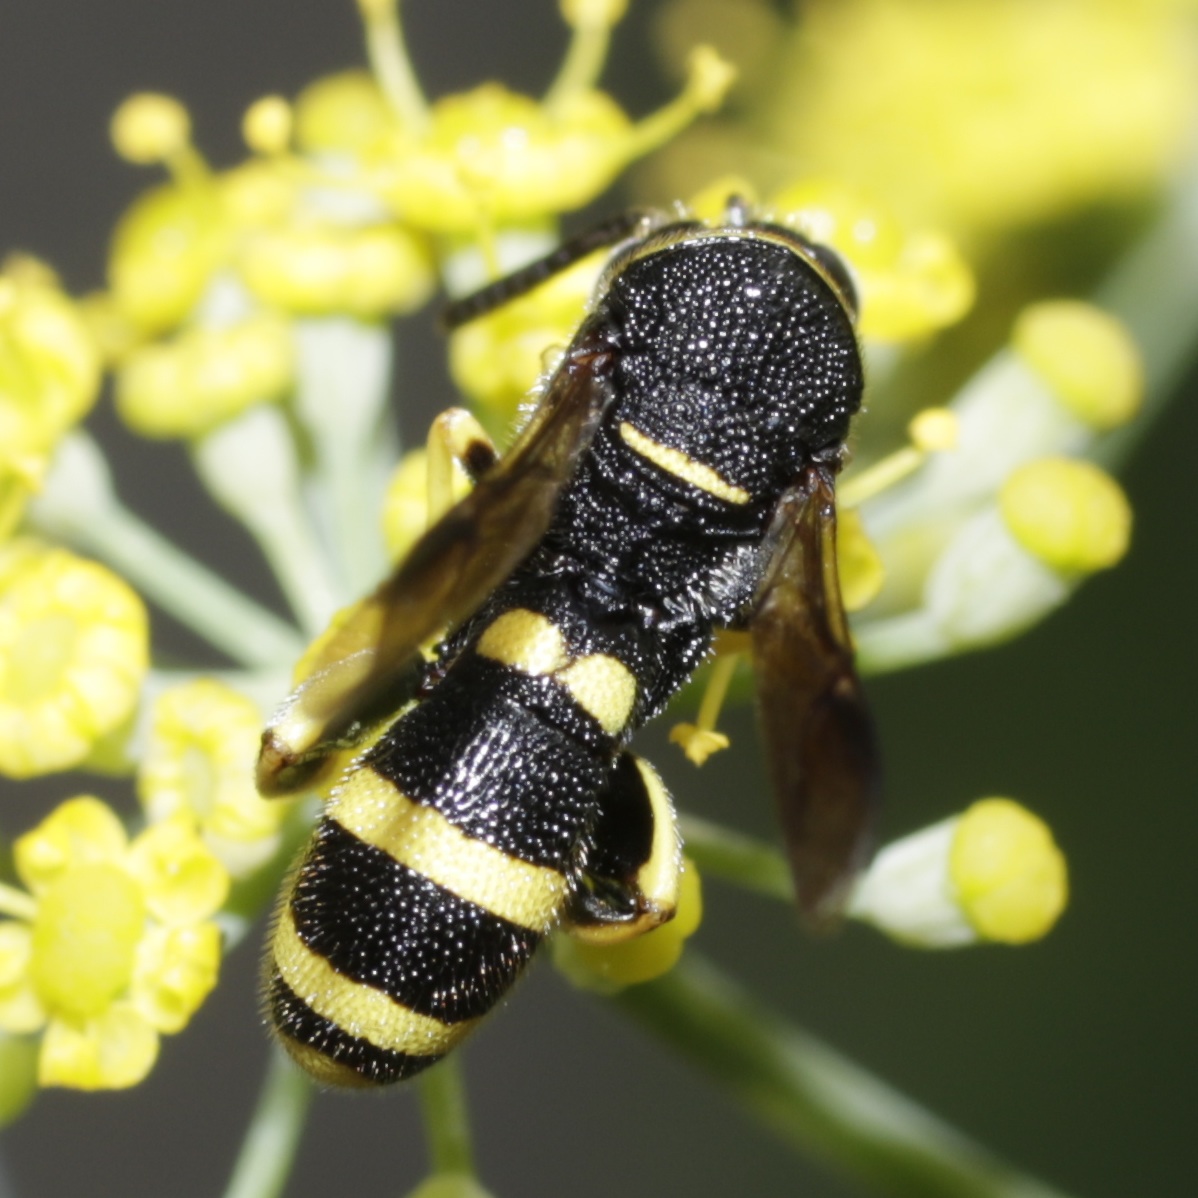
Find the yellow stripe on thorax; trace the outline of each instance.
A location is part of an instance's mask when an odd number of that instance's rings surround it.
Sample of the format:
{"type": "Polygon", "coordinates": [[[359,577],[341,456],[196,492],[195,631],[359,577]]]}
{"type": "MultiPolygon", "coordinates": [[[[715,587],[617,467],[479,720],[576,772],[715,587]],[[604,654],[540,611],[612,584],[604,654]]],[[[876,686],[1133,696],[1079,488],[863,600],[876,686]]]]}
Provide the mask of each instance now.
{"type": "Polygon", "coordinates": [[[526,609],[513,609],[501,614],[483,632],[476,645],[476,653],[534,676],[549,676],[566,688],[572,698],[611,735],[617,735],[627,726],[636,700],[636,679],[626,665],[607,654],[596,654],[570,659],[563,634],[545,615],[526,609]]]}
{"type": "Polygon", "coordinates": [[[414,802],[370,768],[361,768],[349,776],[332,794],[325,813],[354,835],[454,894],[524,928],[544,934],[556,924],[567,893],[567,879],[555,870],[521,861],[484,842],[467,836],[434,808],[414,802]]]}
{"type": "Polygon", "coordinates": [[[479,1020],[470,1020],[450,1025],[413,1011],[376,989],[345,977],[334,970],[327,960],[308,947],[298,935],[289,901],[284,900],[272,937],[271,947],[275,964],[284,982],[318,1015],[337,1025],[345,1033],[364,1040],[381,1049],[421,1056],[442,1054],[469,1032],[479,1020]]]}
{"type": "Polygon", "coordinates": [[[728,502],[736,504],[747,504],[751,497],[748,491],[727,481],[713,468],[690,457],[681,451],[661,444],[653,440],[630,423],[620,422],[619,432],[624,442],[637,453],[664,471],[704,491],[728,502]]]}

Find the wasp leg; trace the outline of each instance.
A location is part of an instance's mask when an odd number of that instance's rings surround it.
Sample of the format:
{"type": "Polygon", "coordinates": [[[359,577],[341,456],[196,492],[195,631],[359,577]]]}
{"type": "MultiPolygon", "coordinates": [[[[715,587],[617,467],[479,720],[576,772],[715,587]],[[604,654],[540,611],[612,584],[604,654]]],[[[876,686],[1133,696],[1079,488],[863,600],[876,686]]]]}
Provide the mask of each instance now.
{"type": "Polygon", "coordinates": [[[427,441],[427,524],[431,527],[456,501],[454,482],[454,465],[459,466],[472,483],[477,483],[498,461],[498,453],[493,442],[474,416],[466,409],[454,407],[441,412],[431,423],[427,441]]]}
{"type": "Polygon", "coordinates": [[[584,864],[576,874],[563,922],[564,929],[578,939],[595,944],[612,944],[633,938],[672,918],[676,909],[681,861],[680,842],[671,798],[656,771],[644,760],[625,750],[619,757],[609,785],[599,797],[598,812],[584,864]]]}

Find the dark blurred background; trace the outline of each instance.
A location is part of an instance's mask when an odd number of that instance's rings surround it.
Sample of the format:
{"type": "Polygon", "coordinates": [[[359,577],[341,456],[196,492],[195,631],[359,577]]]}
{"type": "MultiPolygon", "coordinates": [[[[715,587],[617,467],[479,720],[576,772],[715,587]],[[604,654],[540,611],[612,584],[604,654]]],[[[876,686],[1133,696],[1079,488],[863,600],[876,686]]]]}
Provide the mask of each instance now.
{"type": "MultiPolygon", "coordinates": [[[[1011,793],[1047,817],[1070,858],[1073,899],[1064,921],[1045,943],[1017,951],[990,948],[935,956],[902,950],[859,927],[824,945],[803,940],[789,911],[710,882],[699,946],[768,1002],[1015,1162],[1072,1192],[1097,1197],[1192,1195],[1198,998],[1192,919],[1198,905],[1196,876],[1194,559],[1198,512],[1191,490],[1198,425],[1192,380],[1137,453],[1124,478],[1138,516],[1133,551],[1117,572],[1093,580],[1065,610],[1009,647],[875,681],[870,687],[885,742],[888,776],[887,838],[937,819],[988,793],[1011,793]]],[[[63,5],[7,0],[0,7],[0,251],[20,249],[48,258],[76,294],[102,282],[106,240],[117,215],[153,177],[116,160],[106,139],[109,113],[130,90],[168,90],[190,105],[198,145],[221,166],[241,156],[238,126],[247,103],[268,91],[291,95],[317,75],[361,62],[358,21],[350,0],[209,0],[204,4],[109,0],[63,5]]],[[[832,1198],[858,1192],[786,1150],[714,1088],[599,1002],[573,992],[544,965],[465,1053],[482,1179],[499,1198],[751,1194],[832,1198]]],[[[255,1002],[256,944],[244,944],[229,962],[220,987],[184,1034],[165,1040],[161,1063],[139,1089],[106,1097],[49,1091],[0,1140],[13,1194],[34,1198],[220,1194],[258,1087],[266,1051],[255,1002]]],[[[410,0],[405,17],[414,58],[432,96],[494,77],[537,94],[553,76],[566,35],[551,1],[410,0]]],[[[401,1196],[424,1175],[424,1146],[413,1094],[379,1098],[319,1097],[288,1195],[401,1196]]],[[[199,555],[228,566],[231,546],[244,545],[243,584],[270,600],[273,591],[247,540],[179,485],[188,475],[181,449],[133,443],[103,409],[90,421],[115,454],[122,496],[199,555]]],[[[741,709],[727,718],[742,751],[717,757],[697,776],[657,730],[646,745],[684,806],[770,836],[771,805],[753,752],[752,714],[741,709]]],[[[655,5],[640,2],[618,32],[604,84],[635,114],[670,94],[649,46],[655,5]]],[[[404,327],[397,390],[409,398],[403,422],[412,435],[451,395],[430,320],[404,327]]],[[[78,787],[65,777],[40,786],[37,808],[4,783],[0,830],[9,839],[78,787]]],[[[155,631],[167,651],[188,652],[192,645],[161,620],[155,631]]]]}

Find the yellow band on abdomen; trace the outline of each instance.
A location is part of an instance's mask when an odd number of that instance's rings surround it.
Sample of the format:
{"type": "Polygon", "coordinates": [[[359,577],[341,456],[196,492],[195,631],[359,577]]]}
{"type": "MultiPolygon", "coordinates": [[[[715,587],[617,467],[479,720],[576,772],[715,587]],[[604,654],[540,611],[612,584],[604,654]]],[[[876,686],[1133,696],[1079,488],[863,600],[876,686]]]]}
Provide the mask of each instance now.
{"type": "Polygon", "coordinates": [[[288,898],[284,900],[273,932],[271,947],[275,966],[286,985],[318,1015],[334,1024],[346,1034],[365,1040],[376,1048],[418,1056],[433,1056],[443,1054],[469,1032],[478,1021],[470,1020],[450,1025],[413,1011],[378,990],[337,973],[325,958],[307,946],[298,934],[288,898]]]}
{"type": "Polygon", "coordinates": [[[363,767],[353,774],[331,794],[326,814],[355,836],[454,894],[520,926],[544,934],[557,924],[567,893],[566,876],[552,869],[519,860],[490,845],[467,836],[435,808],[414,802],[373,770],[363,767]]]}

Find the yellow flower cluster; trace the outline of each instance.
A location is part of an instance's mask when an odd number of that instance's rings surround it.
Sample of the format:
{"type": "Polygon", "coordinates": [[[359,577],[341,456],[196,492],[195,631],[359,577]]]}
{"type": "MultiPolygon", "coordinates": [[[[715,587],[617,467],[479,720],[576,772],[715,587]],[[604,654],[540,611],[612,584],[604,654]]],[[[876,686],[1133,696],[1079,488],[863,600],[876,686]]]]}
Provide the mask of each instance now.
{"type": "Polygon", "coordinates": [[[40,487],[54,449],[63,434],[86,415],[98,395],[101,356],[80,314],[58,286],[52,272],[32,259],[12,258],[0,273],[0,542],[11,535],[20,518],[27,498],[40,487]]]}
{"type": "Polygon", "coordinates": [[[123,730],[134,712],[148,661],[148,629],[146,611],[136,592],[106,568],[63,550],[22,539],[0,549],[0,773],[19,779],[83,764],[100,741],[123,730]]]}
{"type": "Polygon", "coordinates": [[[128,100],[113,117],[113,142],[132,163],[164,163],[172,180],[138,199],[116,228],[109,259],[110,292],[92,302],[93,321],[118,369],[118,409],[132,428],[146,436],[195,438],[253,404],[279,400],[296,385],[293,321],[339,314],[367,322],[410,311],[426,301],[434,285],[436,259],[479,239],[484,272],[497,269],[498,239],[510,227],[532,224],[551,237],[553,216],[591,201],[627,163],[665,140],[698,114],[717,106],[731,80],[730,70],[709,48],[696,50],[685,90],[671,105],[636,124],[595,84],[611,24],[620,18],[621,6],[564,7],[576,37],[561,75],[542,103],[492,84],[425,103],[403,50],[395,4],[363,6],[374,75],[351,72],[319,80],[300,95],[293,110],[280,96],[266,96],[248,109],[243,130],[254,157],[223,174],[212,171],[190,143],[188,114],[170,97],[143,93],[128,100]]]}
{"type": "Polygon", "coordinates": [[[145,1077],[157,1057],[160,1034],[180,1031],[217,981],[221,934],[211,918],[225,900],[228,875],[184,820],[158,823],[130,841],[118,816],[98,799],[80,796],[63,804],[13,846],[16,871],[27,892],[0,885],[0,952],[0,1029],[10,1033],[42,1032],[38,1063],[38,1082],[82,1089],[109,1089],[130,1086],[145,1077]]]}
{"type": "Polygon", "coordinates": [[[260,739],[262,714],[257,705],[227,685],[211,679],[200,679],[164,690],[153,705],[145,747],[137,766],[137,792],[152,824],[179,818],[189,819],[198,830],[207,846],[234,876],[243,876],[272,857],[279,845],[281,824],[290,807],[283,801],[264,801],[257,793],[251,770],[260,739]]]}
{"type": "MultiPolygon", "coordinates": [[[[94,403],[106,359],[120,416],[144,436],[187,438],[208,491],[258,537],[304,632],[310,633],[385,567],[375,525],[392,447],[377,430],[391,387],[385,321],[422,306],[438,283],[459,295],[551,248],[559,215],[589,203],[627,166],[721,103],[735,72],[710,46],[692,50],[678,97],[635,122],[597,84],[621,0],[562,0],[573,35],[558,77],[539,102],[494,83],[426,102],[405,55],[396,0],[360,0],[371,70],[320,78],[294,100],[266,95],[245,112],[246,162],[217,172],[192,145],[188,111],[165,95],[134,95],[113,115],[112,142],[128,162],[165,167],[169,178],[131,205],[112,235],[107,291],[75,304],[37,263],[13,260],[0,275],[0,773],[16,779],[79,766],[133,774],[147,827],[132,837],[113,810],[89,796],[67,802],[15,843],[16,885],[0,884],[0,1047],[35,1044],[40,1083],[94,1089],[133,1085],[153,1066],[160,1035],[181,1029],[215,983],[227,889],[275,857],[287,805],[260,800],[250,778],[263,713],[239,688],[150,672],[146,608],[134,590],[104,566],[17,533],[69,433],[94,403]]],[[[908,444],[883,457],[866,441],[842,480],[838,551],[842,588],[864,665],[879,670],[992,641],[1025,626],[1127,550],[1131,513],[1117,482],[1085,458],[1101,434],[1135,417],[1144,387],[1138,352],[1117,320],[1075,300],[1025,305],[1005,349],[945,407],[885,411],[888,376],[970,312],[978,285],[958,243],[1110,194],[1136,194],[1158,179],[1178,148],[1177,97],[1192,91],[1192,63],[1169,47],[1175,12],[1078,0],[815,0],[777,53],[788,62],[769,112],[756,118],[774,147],[761,184],[729,174],[691,195],[696,218],[721,220],[730,195],[843,255],[856,287],[872,405],[895,429],[907,422],[908,444]],[[1004,120],[986,120],[999,96],[1004,120]]],[[[1008,800],[992,799],[884,851],[857,888],[854,911],[907,943],[1025,942],[1047,932],[1067,900],[1066,866],[1043,824],[1008,800]]],[[[452,377],[496,431],[508,425],[577,325],[602,264],[595,255],[451,335],[452,377]]],[[[702,916],[699,872],[687,862],[675,919],[634,941],[604,946],[558,937],[557,964],[579,983],[605,991],[655,978],[672,967],[702,916]]],[[[429,522],[429,459],[420,449],[401,458],[382,504],[383,542],[399,558],[429,522]]],[[[674,736],[696,763],[728,743],[713,725],[744,640],[723,641],[702,712],[674,736]]],[[[473,1180],[438,1178],[425,1189],[467,1193],[473,1180]]],[[[280,673],[286,663],[249,653],[246,663],[280,673]]],[[[182,569],[173,592],[186,591],[198,572],[182,569]]],[[[321,658],[319,638],[298,673],[321,658]]]]}
{"type": "Polygon", "coordinates": [[[1167,5],[1103,3],[1087,0],[818,0],[803,6],[803,19],[788,42],[768,118],[773,143],[811,171],[887,197],[906,219],[927,220],[960,234],[1041,220],[1087,203],[1147,193],[1182,155],[1196,73],[1185,16],[1167,5]]]}

